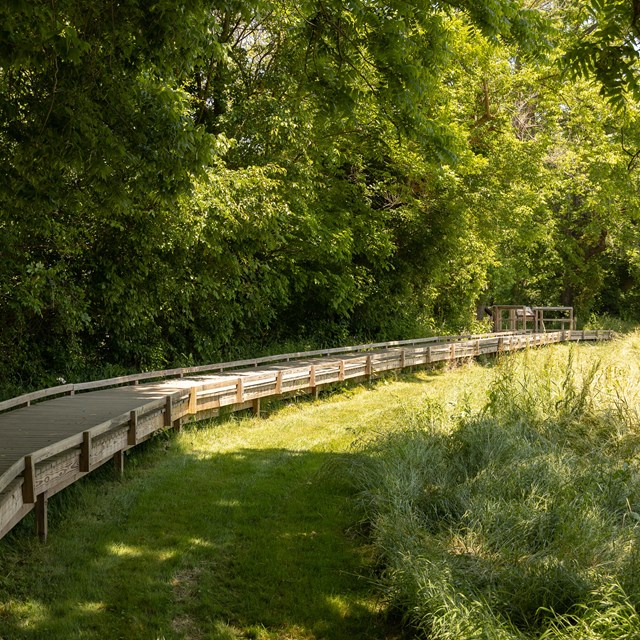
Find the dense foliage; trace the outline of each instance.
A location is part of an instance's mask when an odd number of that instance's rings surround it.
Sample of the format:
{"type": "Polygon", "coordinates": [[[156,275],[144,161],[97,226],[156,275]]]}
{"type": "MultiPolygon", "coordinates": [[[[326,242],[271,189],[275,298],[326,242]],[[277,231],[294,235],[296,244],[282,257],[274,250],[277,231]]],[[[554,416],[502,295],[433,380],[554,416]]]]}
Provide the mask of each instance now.
{"type": "Polygon", "coordinates": [[[432,329],[471,327],[477,304],[520,302],[575,305],[583,318],[594,310],[640,318],[638,230],[640,142],[636,81],[637,3],[624,0],[522,3],[518,0],[374,2],[236,0],[228,3],[59,0],[53,3],[13,0],[0,10],[0,353],[1,382],[28,386],[81,375],[108,365],[143,368],[213,359],[240,349],[260,350],[287,340],[326,342],[375,336],[392,338],[432,329]]]}

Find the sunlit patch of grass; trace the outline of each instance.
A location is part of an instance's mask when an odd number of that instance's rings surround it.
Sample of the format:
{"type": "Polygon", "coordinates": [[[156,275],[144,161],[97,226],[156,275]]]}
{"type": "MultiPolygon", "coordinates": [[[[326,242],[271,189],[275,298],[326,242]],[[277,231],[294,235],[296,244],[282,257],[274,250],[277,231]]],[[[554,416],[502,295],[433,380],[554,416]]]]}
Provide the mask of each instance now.
{"type": "Polygon", "coordinates": [[[4,602],[0,603],[0,629],[2,629],[3,621],[13,622],[20,631],[28,631],[35,628],[50,616],[49,608],[42,602],[28,597],[23,600],[9,599],[4,602]]]}
{"type": "Polygon", "coordinates": [[[88,614],[94,614],[105,610],[105,604],[101,602],[79,602],[78,605],[78,610],[83,613],[88,614]]]}
{"type": "Polygon", "coordinates": [[[106,551],[116,556],[123,557],[132,558],[141,557],[144,553],[143,549],[136,548],[120,543],[108,545],[107,544],[106,551]]]}

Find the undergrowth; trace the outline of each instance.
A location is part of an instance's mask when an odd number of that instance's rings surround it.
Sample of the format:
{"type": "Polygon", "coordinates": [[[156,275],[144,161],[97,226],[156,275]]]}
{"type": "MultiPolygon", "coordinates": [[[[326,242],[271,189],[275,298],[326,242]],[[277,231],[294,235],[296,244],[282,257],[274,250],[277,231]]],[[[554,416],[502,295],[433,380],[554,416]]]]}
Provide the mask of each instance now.
{"type": "Polygon", "coordinates": [[[379,569],[379,586],[387,600],[422,637],[438,640],[475,638],[551,640],[640,637],[640,467],[639,374],[640,336],[636,332],[607,350],[564,348],[508,356],[497,363],[483,407],[474,410],[457,407],[455,411],[432,399],[406,416],[404,426],[365,445],[370,461],[355,468],[379,569]]]}

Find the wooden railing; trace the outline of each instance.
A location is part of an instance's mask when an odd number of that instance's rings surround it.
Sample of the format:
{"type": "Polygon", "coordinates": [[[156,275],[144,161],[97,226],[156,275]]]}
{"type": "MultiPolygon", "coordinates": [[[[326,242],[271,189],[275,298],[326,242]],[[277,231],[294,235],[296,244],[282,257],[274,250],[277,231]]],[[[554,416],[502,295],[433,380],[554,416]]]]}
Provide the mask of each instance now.
{"type": "Polygon", "coordinates": [[[231,370],[285,362],[307,358],[338,356],[381,349],[456,342],[472,339],[514,335],[518,332],[504,332],[473,335],[443,336],[406,340],[364,344],[355,346],[332,348],[266,356],[243,360],[139,373],[89,382],[61,385],[28,393],[0,402],[0,413],[10,410],[27,406],[33,403],[51,398],[124,385],[163,379],[180,378],[195,374],[220,373],[231,370]]]}
{"type": "Polygon", "coordinates": [[[192,374],[217,373],[216,379],[208,382],[184,380],[185,388],[175,391],[41,449],[19,459],[0,476],[0,538],[35,507],[37,530],[42,538],[46,538],[46,511],[48,498],[111,459],[122,472],[124,452],[159,431],[172,428],[179,429],[186,419],[199,420],[217,416],[221,409],[234,410],[252,409],[259,414],[261,399],[299,393],[316,393],[324,386],[349,380],[369,379],[380,373],[416,366],[506,352],[571,340],[606,340],[612,337],[609,331],[558,331],[541,334],[495,333],[470,336],[453,336],[368,344],[352,347],[300,352],[240,361],[146,373],[86,383],[64,385],[28,394],[0,403],[0,411],[18,410],[31,403],[65,395],[165,378],[185,378],[192,374]],[[265,370],[267,364],[279,364],[277,368],[265,370]]]}

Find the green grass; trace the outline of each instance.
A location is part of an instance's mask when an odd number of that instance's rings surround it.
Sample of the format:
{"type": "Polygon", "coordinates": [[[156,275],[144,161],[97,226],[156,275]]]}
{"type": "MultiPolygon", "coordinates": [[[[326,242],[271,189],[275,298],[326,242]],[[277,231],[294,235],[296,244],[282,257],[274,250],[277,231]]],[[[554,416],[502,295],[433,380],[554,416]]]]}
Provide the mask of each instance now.
{"type": "Polygon", "coordinates": [[[387,639],[419,636],[431,638],[633,638],[640,628],[636,613],[640,591],[640,492],[638,408],[640,336],[632,334],[612,345],[561,346],[444,371],[415,373],[333,393],[316,402],[274,403],[265,418],[235,417],[159,437],[127,458],[125,479],[119,480],[106,468],[52,498],[49,543],[41,546],[30,533],[34,522],[25,521],[0,543],[0,637],[4,640],[105,638],[148,639],[387,639]]]}
{"type": "Polygon", "coordinates": [[[445,375],[424,373],[379,383],[374,387],[354,387],[336,393],[319,402],[304,401],[285,406],[275,404],[270,416],[262,419],[234,418],[159,438],[127,458],[125,479],[117,481],[107,467],[51,499],[49,543],[41,546],[31,534],[32,522],[25,521],[0,543],[0,636],[3,640],[95,638],[284,638],[295,640],[314,638],[396,638],[398,633],[386,615],[386,606],[372,587],[373,568],[369,547],[352,527],[360,519],[355,515],[350,470],[362,456],[353,444],[401,423],[410,407],[421,403],[426,390],[443,398],[454,384],[470,375],[486,379],[488,370],[474,366],[445,375]]]}
{"type": "Polygon", "coordinates": [[[483,408],[453,414],[432,401],[410,415],[406,427],[366,445],[369,460],[356,468],[381,572],[378,587],[419,636],[436,640],[478,638],[499,639],[640,638],[640,516],[640,335],[636,333],[611,345],[579,348],[566,346],[504,358],[496,368],[483,408]]]}

